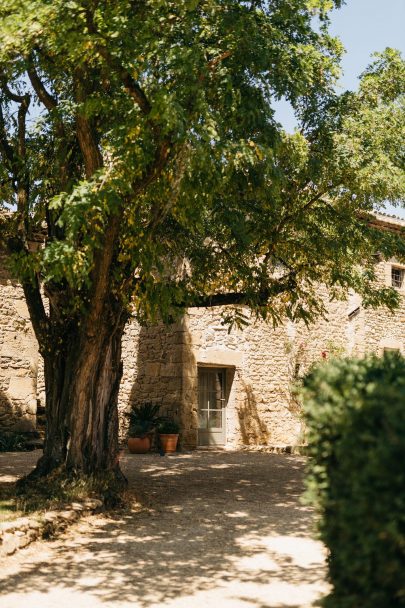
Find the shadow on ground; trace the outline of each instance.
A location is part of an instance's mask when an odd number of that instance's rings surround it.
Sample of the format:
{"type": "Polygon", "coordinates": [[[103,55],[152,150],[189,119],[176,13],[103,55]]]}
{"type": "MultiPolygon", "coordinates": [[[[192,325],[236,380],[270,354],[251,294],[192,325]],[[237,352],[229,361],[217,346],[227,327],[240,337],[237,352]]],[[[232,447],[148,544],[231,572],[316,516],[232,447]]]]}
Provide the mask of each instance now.
{"type": "Polygon", "coordinates": [[[313,512],[298,501],[302,492],[303,458],[291,456],[251,453],[210,453],[185,454],[162,458],[157,455],[123,456],[123,468],[142,508],[112,517],[92,518],[81,523],[63,537],[50,543],[40,543],[20,553],[0,577],[0,588],[7,608],[14,608],[29,600],[31,608],[63,605],[64,600],[75,608],[123,607],[206,608],[303,608],[310,605],[325,592],[323,547],[313,539],[313,512]]]}

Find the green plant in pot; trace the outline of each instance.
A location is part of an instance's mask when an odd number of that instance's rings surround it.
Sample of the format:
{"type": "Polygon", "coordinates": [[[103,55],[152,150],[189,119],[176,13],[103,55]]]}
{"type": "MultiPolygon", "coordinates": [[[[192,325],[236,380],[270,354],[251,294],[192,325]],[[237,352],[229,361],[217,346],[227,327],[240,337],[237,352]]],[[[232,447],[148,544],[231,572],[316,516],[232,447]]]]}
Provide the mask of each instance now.
{"type": "Polygon", "coordinates": [[[133,405],[130,412],[127,415],[129,419],[128,444],[129,451],[132,453],[145,453],[149,451],[151,446],[153,432],[161,418],[159,414],[160,405],[147,402],[139,405],[133,405]]]}
{"type": "Polygon", "coordinates": [[[178,423],[174,419],[170,417],[164,417],[159,421],[158,428],[159,440],[161,448],[164,453],[172,453],[176,452],[180,428],[178,423]]]}

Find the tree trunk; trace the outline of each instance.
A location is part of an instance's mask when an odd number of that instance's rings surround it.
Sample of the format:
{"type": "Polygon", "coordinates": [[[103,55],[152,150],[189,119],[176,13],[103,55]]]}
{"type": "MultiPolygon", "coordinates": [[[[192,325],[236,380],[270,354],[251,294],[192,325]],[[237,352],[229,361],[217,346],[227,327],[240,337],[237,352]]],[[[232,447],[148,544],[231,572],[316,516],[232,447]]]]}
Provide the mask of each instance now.
{"type": "Polygon", "coordinates": [[[42,476],[61,466],[67,470],[89,474],[112,471],[121,476],[118,461],[118,394],[122,373],[121,344],[126,318],[124,311],[120,308],[111,306],[90,331],[86,324],[72,327],[61,332],[54,348],[44,356],[45,370],[46,408],[47,425],[43,457],[39,461],[33,476],[42,476]]]}

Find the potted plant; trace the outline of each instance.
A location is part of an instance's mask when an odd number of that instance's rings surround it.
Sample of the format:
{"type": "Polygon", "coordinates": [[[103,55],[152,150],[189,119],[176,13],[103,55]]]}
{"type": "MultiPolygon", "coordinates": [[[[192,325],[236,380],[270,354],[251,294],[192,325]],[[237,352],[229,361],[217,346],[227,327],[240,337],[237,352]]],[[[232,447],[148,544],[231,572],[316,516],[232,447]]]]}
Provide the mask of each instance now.
{"type": "Polygon", "coordinates": [[[133,405],[131,410],[127,415],[129,419],[128,444],[128,448],[131,453],[145,453],[149,451],[151,447],[152,437],[153,432],[161,418],[158,416],[160,405],[148,402],[138,405],[133,405]]]}
{"type": "Polygon", "coordinates": [[[140,454],[145,453],[149,451],[151,447],[150,427],[141,423],[135,423],[129,427],[129,436],[127,441],[128,447],[130,453],[140,454]]]}
{"type": "Polygon", "coordinates": [[[169,417],[166,417],[161,419],[158,425],[158,430],[160,445],[164,453],[174,453],[177,448],[178,439],[179,435],[179,424],[173,419],[169,417]]]}

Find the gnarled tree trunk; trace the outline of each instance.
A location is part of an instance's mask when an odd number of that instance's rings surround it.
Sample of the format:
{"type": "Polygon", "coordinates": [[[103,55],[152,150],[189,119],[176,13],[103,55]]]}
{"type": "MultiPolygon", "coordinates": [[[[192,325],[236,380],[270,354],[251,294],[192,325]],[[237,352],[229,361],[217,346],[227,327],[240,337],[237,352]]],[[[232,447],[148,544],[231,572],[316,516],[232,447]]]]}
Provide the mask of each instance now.
{"type": "Polygon", "coordinates": [[[47,423],[44,452],[32,476],[42,476],[61,466],[67,470],[89,474],[112,471],[121,476],[118,461],[118,393],[122,374],[121,345],[122,337],[127,316],[122,307],[110,305],[94,326],[73,324],[65,329],[60,328],[56,344],[44,355],[45,367],[46,411],[47,423]]]}

